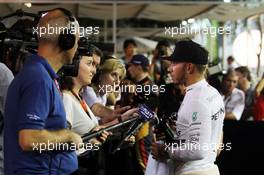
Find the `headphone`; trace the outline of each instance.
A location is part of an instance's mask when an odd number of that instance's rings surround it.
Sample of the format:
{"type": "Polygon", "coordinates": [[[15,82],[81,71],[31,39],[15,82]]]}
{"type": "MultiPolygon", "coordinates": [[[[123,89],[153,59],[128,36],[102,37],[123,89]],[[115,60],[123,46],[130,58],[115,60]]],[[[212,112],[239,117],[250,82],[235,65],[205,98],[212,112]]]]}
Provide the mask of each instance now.
{"type": "Polygon", "coordinates": [[[75,23],[76,20],[72,13],[68,10],[63,8],[56,8],[52,10],[49,11],[58,10],[60,10],[68,19],[70,24],[69,27],[60,33],[58,39],[58,44],[62,51],[66,51],[72,49],[74,47],[76,39],[76,37],[74,33],[76,33],[76,31],[71,30],[76,28],[75,23]]]}
{"type": "Polygon", "coordinates": [[[71,76],[73,77],[77,77],[78,76],[78,72],[80,63],[82,56],[92,56],[94,51],[94,46],[91,44],[85,43],[81,43],[79,40],[79,46],[76,52],[72,62],[71,64],[67,64],[63,66],[59,72],[60,77],[71,76]]]}

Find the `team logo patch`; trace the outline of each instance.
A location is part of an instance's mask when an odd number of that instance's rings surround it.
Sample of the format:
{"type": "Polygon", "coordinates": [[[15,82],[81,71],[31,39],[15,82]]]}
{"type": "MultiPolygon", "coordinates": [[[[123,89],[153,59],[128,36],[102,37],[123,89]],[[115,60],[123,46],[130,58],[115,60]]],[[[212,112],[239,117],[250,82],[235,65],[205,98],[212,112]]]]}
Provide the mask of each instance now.
{"type": "Polygon", "coordinates": [[[197,113],[199,112],[193,112],[192,116],[192,120],[193,122],[197,120],[197,113]]]}

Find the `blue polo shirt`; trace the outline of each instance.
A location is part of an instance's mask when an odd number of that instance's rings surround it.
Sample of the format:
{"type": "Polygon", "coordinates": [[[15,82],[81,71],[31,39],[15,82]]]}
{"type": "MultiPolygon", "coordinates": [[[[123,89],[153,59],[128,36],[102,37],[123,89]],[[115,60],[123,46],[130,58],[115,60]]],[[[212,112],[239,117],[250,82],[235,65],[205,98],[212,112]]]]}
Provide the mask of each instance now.
{"type": "Polygon", "coordinates": [[[11,84],[8,91],[5,111],[4,128],[4,162],[5,174],[8,175],[18,174],[25,175],[35,174],[42,175],[51,175],[56,174],[65,175],[70,174],[75,171],[78,167],[77,157],[75,151],[48,151],[40,153],[39,151],[23,151],[19,145],[18,140],[18,136],[19,130],[25,129],[48,130],[58,130],[67,128],[66,120],[66,116],[60,92],[54,80],[58,77],[52,68],[43,57],[35,55],[31,55],[21,71],[15,78],[11,84]]]}

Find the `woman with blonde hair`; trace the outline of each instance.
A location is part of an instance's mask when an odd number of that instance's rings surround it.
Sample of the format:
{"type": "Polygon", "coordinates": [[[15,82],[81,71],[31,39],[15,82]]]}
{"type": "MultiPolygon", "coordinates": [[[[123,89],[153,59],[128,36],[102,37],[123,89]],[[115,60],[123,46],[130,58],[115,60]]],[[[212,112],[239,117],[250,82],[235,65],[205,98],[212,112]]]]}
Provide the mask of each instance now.
{"type": "MultiPolygon", "coordinates": [[[[118,93],[118,89],[120,84],[120,81],[125,77],[126,73],[125,65],[119,60],[113,57],[111,57],[107,59],[98,67],[97,72],[93,78],[91,86],[88,86],[84,88],[82,94],[84,99],[88,105],[92,110],[98,117],[100,120],[100,112],[96,112],[98,108],[102,106],[106,106],[107,102],[107,95],[111,94],[112,93],[118,93]]],[[[103,117],[100,121],[102,125],[109,122],[109,119],[106,120],[103,117]]]]}

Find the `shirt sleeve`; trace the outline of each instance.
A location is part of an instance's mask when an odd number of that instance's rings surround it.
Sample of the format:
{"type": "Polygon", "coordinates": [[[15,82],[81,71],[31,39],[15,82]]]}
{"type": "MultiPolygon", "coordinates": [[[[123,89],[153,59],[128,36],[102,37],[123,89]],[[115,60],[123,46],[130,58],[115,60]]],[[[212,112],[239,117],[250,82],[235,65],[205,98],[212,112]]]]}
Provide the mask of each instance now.
{"type": "Polygon", "coordinates": [[[181,117],[188,120],[189,124],[177,125],[176,123],[176,133],[178,133],[179,139],[177,143],[173,143],[170,147],[168,152],[171,158],[174,159],[184,161],[200,160],[206,157],[209,151],[210,141],[211,133],[211,119],[210,112],[207,106],[200,101],[195,100],[187,104],[185,111],[181,117]]]}
{"type": "Polygon", "coordinates": [[[19,108],[18,126],[19,130],[24,129],[43,129],[45,126],[45,122],[51,110],[52,103],[52,88],[44,81],[35,81],[22,89],[21,88],[20,97],[22,97],[18,100],[20,100],[18,108],[19,108]]]}
{"type": "Polygon", "coordinates": [[[90,108],[96,103],[100,103],[100,101],[96,95],[95,90],[94,92],[93,88],[89,87],[86,87],[83,92],[82,97],[83,95],[83,98],[87,104],[90,108]]]}
{"type": "Polygon", "coordinates": [[[232,111],[232,112],[238,121],[239,120],[240,120],[242,114],[244,110],[245,104],[245,97],[244,93],[239,93],[238,92],[236,101],[235,105],[236,104],[232,111]]]}
{"type": "Polygon", "coordinates": [[[72,128],[73,124],[73,111],[72,102],[72,98],[69,94],[65,93],[63,93],[63,102],[66,114],[66,116],[67,122],[70,128],[72,128]]]}
{"type": "Polygon", "coordinates": [[[0,78],[0,112],[4,113],[5,104],[6,100],[7,91],[10,84],[14,78],[14,77],[12,73],[4,64],[0,63],[0,73],[1,71],[0,78]]]}
{"type": "Polygon", "coordinates": [[[1,85],[6,86],[8,86],[14,78],[13,74],[12,73],[8,68],[7,66],[1,63],[0,64],[0,70],[1,74],[0,75],[0,79],[1,85]]]}

